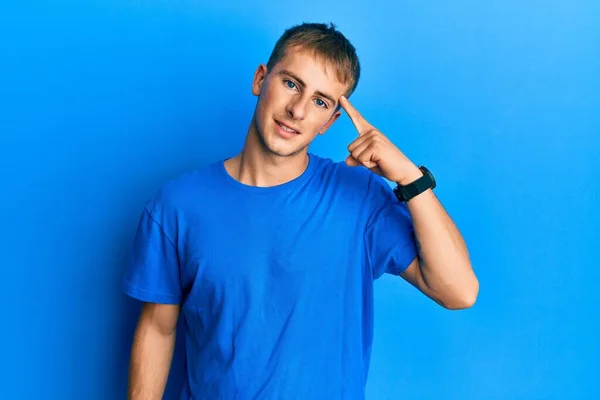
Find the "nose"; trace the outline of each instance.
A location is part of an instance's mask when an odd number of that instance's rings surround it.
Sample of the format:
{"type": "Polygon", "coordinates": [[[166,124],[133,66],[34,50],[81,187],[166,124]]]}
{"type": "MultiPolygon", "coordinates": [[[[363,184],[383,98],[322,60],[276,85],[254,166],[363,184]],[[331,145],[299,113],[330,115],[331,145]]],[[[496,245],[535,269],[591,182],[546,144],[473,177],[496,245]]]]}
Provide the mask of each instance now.
{"type": "Polygon", "coordinates": [[[287,105],[286,110],[290,118],[298,120],[302,120],[306,117],[307,104],[307,100],[304,99],[303,96],[294,96],[287,105]]]}

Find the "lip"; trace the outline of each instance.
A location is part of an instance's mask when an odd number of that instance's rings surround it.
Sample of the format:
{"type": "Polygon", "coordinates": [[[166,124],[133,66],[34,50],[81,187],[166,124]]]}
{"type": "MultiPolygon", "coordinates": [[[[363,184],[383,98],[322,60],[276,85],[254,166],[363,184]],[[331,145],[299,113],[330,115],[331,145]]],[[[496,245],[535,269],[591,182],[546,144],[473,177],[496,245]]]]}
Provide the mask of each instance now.
{"type": "Polygon", "coordinates": [[[299,130],[294,127],[280,121],[275,119],[275,121],[278,125],[280,124],[290,129],[292,129],[296,132],[293,134],[292,134],[288,132],[282,131],[290,135],[296,135],[301,133],[299,130]]]}

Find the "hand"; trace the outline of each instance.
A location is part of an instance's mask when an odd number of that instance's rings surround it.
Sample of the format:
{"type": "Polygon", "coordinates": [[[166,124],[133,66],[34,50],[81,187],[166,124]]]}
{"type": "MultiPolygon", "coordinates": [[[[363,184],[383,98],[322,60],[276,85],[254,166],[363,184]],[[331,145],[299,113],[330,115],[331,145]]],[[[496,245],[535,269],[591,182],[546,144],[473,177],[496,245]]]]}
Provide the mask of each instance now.
{"type": "Polygon", "coordinates": [[[350,154],[346,160],[347,165],[352,166],[364,166],[373,172],[389,180],[402,185],[408,184],[423,175],[416,165],[411,162],[389,139],[365,120],[357,110],[353,107],[345,96],[340,96],[340,104],[352,121],[358,131],[359,137],[351,143],[348,147],[350,154]]]}

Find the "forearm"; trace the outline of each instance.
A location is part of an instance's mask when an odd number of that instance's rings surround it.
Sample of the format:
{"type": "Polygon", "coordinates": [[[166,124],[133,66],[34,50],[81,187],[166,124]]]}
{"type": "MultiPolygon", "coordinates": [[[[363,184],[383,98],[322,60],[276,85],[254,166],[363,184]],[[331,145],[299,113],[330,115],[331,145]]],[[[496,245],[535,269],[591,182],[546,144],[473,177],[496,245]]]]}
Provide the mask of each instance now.
{"type": "Polygon", "coordinates": [[[463,238],[455,225],[431,189],[430,189],[406,202],[412,218],[420,259],[419,268],[424,282],[437,299],[451,308],[460,308],[467,307],[473,304],[477,296],[479,287],[477,279],[472,269],[467,248],[463,238]]]}
{"type": "Polygon", "coordinates": [[[158,400],[162,399],[172,360],[175,342],[175,331],[171,332],[165,333],[149,325],[140,324],[136,331],[132,348],[129,377],[128,400],[158,400]]]}

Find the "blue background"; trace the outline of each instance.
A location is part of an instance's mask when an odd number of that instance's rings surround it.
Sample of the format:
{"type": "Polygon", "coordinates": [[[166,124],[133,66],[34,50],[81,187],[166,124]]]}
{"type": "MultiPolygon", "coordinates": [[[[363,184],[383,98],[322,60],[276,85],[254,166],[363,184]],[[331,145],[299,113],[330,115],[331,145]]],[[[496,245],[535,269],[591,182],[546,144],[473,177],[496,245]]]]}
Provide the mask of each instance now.
{"type": "MultiPolygon", "coordinates": [[[[120,276],[144,202],[165,180],[240,150],[255,101],[249,89],[256,66],[267,60],[273,45],[285,28],[302,21],[335,22],[357,47],[364,74],[352,102],[368,120],[390,137],[410,159],[433,170],[439,183],[436,193],[466,238],[482,289],[475,307],[460,312],[445,311],[400,279],[387,277],[377,283],[376,338],[367,398],[373,399],[599,399],[598,252],[600,153],[600,6],[594,1],[312,2],[87,1],[3,2],[0,11],[0,242],[2,315],[0,397],[8,399],[125,399],[129,349],[139,305],[119,293],[120,276]]],[[[345,114],[326,135],[317,139],[310,151],[342,161],[356,132],[345,114]]],[[[167,393],[174,394],[180,381],[182,347],[178,346],[167,393]]]]}

